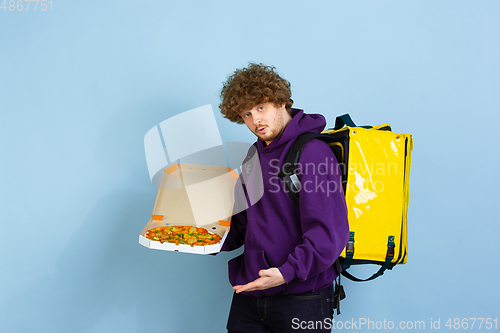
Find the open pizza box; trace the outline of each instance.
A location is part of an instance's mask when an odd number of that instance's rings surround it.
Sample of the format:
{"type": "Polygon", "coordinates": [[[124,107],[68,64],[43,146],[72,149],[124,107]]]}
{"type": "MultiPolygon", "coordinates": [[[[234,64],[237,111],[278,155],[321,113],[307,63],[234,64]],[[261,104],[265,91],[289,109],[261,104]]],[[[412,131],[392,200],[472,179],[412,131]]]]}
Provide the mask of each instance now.
{"type": "Polygon", "coordinates": [[[153,249],[204,254],[219,252],[227,235],[231,216],[248,209],[247,199],[234,203],[235,190],[238,198],[245,198],[243,186],[248,171],[252,169],[252,186],[259,189],[254,196],[249,197],[250,206],[259,200],[263,194],[263,182],[260,176],[260,164],[256,153],[249,163],[258,167],[243,170],[242,161],[247,157],[247,153],[252,144],[247,142],[222,142],[215,117],[211,105],[205,105],[175,115],[152,127],[145,135],[144,142],[146,161],[151,182],[158,190],[150,220],[139,235],[139,243],[144,246],[153,249]],[[148,230],[165,225],[174,226],[195,226],[219,235],[223,239],[217,244],[202,246],[198,245],[194,246],[149,240],[146,236],[148,230]],[[237,183],[239,176],[242,181],[237,183]]]}
{"type": "Polygon", "coordinates": [[[202,254],[216,253],[220,251],[227,235],[234,202],[234,190],[238,174],[229,167],[181,163],[177,163],[165,169],[162,175],[151,218],[139,236],[139,243],[144,246],[153,249],[202,254]],[[147,230],[166,225],[175,226],[194,226],[204,228],[208,231],[220,235],[223,239],[217,244],[202,246],[194,246],[155,241],[146,238],[147,230]]]}

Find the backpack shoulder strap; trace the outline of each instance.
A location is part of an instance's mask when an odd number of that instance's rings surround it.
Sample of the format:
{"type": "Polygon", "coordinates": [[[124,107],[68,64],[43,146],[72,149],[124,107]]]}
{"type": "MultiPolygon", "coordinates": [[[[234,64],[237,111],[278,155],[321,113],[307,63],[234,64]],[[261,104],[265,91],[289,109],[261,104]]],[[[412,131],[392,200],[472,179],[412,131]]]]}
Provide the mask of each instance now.
{"type": "Polygon", "coordinates": [[[286,190],[293,201],[298,204],[299,202],[299,193],[301,185],[297,173],[298,165],[304,146],[310,141],[316,138],[320,139],[326,142],[330,142],[330,138],[328,135],[310,132],[305,132],[298,136],[286,156],[283,164],[278,175],[284,182],[286,190]]]}

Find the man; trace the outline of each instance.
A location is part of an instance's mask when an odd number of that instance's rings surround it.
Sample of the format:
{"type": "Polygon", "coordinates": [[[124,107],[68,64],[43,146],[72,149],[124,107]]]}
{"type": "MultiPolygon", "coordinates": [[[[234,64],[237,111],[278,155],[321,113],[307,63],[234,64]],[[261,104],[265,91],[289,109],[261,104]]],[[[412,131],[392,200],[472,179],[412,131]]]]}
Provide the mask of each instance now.
{"type": "MultiPolygon", "coordinates": [[[[263,183],[263,195],[261,199],[232,217],[230,230],[221,251],[230,251],[245,245],[244,254],[229,261],[229,278],[235,292],[232,303],[227,326],[228,332],[295,332],[305,329],[316,332],[330,332],[332,315],[333,282],[337,275],[334,263],[348,241],[348,227],[346,206],[341,184],[340,169],[329,146],[320,140],[311,140],[304,148],[299,163],[299,175],[302,186],[299,197],[299,205],[292,201],[278,176],[285,157],[298,135],[305,132],[321,132],[326,124],[324,117],[316,114],[306,114],[301,110],[291,108],[292,104],[290,83],[279,76],[273,67],[252,63],[246,68],[236,70],[224,84],[221,93],[221,113],[231,121],[245,125],[258,139],[256,143],[263,183]]],[[[238,181],[243,188],[247,198],[234,197],[237,202],[252,202],[248,199],[254,190],[245,169],[238,181]]]]}

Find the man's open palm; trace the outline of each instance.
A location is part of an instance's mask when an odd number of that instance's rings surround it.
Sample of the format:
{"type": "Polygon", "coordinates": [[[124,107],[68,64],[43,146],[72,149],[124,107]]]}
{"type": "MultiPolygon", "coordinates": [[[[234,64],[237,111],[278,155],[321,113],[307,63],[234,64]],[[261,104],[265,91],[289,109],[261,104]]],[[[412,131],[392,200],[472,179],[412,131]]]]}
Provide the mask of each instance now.
{"type": "Polygon", "coordinates": [[[265,270],[260,270],[259,273],[260,278],[257,279],[245,285],[237,285],[232,288],[238,293],[246,291],[262,290],[267,289],[284,284],[286,282],[278,268],[273,267],[265,270]]]}

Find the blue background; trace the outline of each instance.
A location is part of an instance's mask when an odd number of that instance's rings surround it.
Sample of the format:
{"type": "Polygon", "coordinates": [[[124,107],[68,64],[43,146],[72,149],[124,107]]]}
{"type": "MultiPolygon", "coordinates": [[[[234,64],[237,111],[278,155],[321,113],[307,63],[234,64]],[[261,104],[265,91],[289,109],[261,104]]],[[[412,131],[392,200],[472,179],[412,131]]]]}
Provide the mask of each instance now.
{"type": "MultiPolygon", "coordinates": [[[[210,103],[217,112],[221,84],[233,70],[254,61],[273,65],[292,84],[294,105],[311,113],[324,113],[332,126],[336,115],[349,113],[358,124],[391,123],[394,131],[414,134],[409,211],[409,261],[374,281],[362,284],[345,281],[346,295],[339,320],[349,320],[425,321],[425,331],[430,331],[430,320],[441,319],[441,330],[449,330],[445,325],[447,318],[500,318],[498,278],[499,272],[498,177],[498,125],[500,121],[500,1],[339,1],[335,0],[291,1],[53,1],[52,11],[34,11],[34,2],[28,11],[0,11],[0,222],[0,332],[224,332],[232,291],[227,278],[227,261],[236,254],[226,253],[211,257],[150,250],[138,244],[138,236],[151,214],[157,189],[150,184],[142,142],[147,130],[173,115],[210,103]]],[[[255,140],[246,127],[233,124],[216,114],[223,142],[255,140]]]]}

